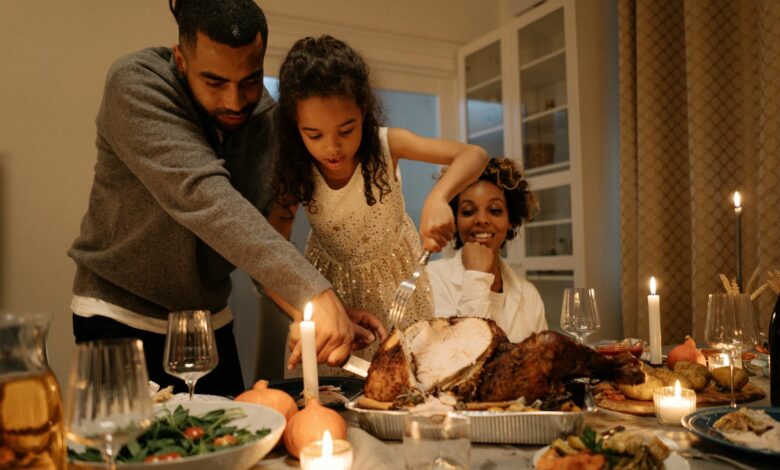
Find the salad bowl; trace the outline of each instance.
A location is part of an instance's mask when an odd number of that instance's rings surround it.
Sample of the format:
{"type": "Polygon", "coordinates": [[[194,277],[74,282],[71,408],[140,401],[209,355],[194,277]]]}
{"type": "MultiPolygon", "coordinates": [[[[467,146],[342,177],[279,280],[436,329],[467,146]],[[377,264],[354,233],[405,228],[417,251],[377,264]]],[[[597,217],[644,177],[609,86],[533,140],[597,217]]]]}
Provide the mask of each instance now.
{"type": "MultiPolygon", "coordinates": [[[[165,461],[128,463],[118,462],[117,468],[121,470],[147,470],[151,468],[165,470],[208,470],[220,468],[242,470],[249,469],[274,448],[283,433],[286,423],[284,416],[275,410],[258,404],[230,401],[193,401],[159,405],[155,407],[158,416],[165,413],[164,406],[172,412],[179,405],[188,410],[191,416],[201,416],[207,413],[219,410],[241,409],[246,416],[230,421],[227,425],[252,432],[268,428],[268,434],[256,440],[216,451],[165,461]]],[[[75,469],[88,470],[107,469],[107,465],[102,463],[70,460],[70,468],[75,469]]],[[[82,451],[84,447],[70,446],[77,451],[82,451]]]]}

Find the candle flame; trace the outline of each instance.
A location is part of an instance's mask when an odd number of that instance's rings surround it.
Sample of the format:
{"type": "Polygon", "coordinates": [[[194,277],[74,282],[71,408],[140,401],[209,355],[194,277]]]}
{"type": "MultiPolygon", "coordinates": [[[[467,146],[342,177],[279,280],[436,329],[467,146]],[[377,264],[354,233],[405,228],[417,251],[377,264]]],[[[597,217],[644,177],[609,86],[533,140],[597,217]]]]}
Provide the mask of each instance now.
{"type": "Polygon", "coordinates": [[[682,393],[681,392],[681,388],[680,381],[678,380],[675,381],[674,390],[674,397],[677,398],[681,398],[682,393]]]}
{"type": "Polygon", "coordinates": [[[333,441],[329,430],[325,430],[323,435],[322,442],[322,452],[321,457],[331,457],[333,454],[333,441]]]}
{"type": "Polygon", "coordinates": [[[741,206],[741,197],[739,192],[737,191],[734,192],[733,199],[735,208],[740,208],[741,206]]]}
{"type": "Polygon", "coordinates": [[[653,277],[655,276],[651,276],[650,283],[649,282],[650,290],[650,294],[652,295],[656,295],[656,287],[657,287],[655,278],[653,277]]]}
{"type": "Polygon", "coordinates": [[[308,302],[305,307],[304,312],[304,318],[303,316],[304,321],[311,321],[312,313],[312,306],[311,302],[308,302]]]}

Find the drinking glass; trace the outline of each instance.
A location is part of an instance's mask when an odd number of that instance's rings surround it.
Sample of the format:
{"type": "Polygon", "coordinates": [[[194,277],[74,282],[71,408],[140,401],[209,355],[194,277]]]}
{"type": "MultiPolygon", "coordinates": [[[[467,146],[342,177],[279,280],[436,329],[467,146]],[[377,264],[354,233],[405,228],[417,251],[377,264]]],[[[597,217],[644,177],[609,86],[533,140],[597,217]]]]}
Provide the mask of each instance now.
{"type": "Polygon", "coordinates": [[[139,339],[112,339],[78,344],[76,348],[76,356],[70,375],[69,390],[70,394],[66,407],[66,436],[75,443],[100,448],[111,469],[115,468],[116,455],[124,444],[142,433],[151,423],[154,416],[153,405],[148,389],[148,377],[142,344],[139,339]]]}
{"type": "Polygon", "coordinates": [[[166,339],[163,363],[164,369],[167,373],[185,381],[189,391],[189,398],[192,399],[197,380],[212,371],[217,365],[219,361],[215,338],[211,323],[211,315],[209,311],[200,310],[169,313],[166,339]]]}
{"type": "Polygon", "coordinates": [[[734,381],[734,366],[736,357],[740,357],[743,349],[753,347],[758,339],[755,329],[753,309],[751,301],[748,294],[734,294],[716,293],[708,295],[707,312],[705,322],[705,335],[707,343],[712,347],[727,352],[730,356],[729,363],[731,392],[730,401],[731,407],[736,407],[735,393],[733,385],[734,381]]]}
{"type": "Polygon", "coordinates": [[[405,415],[403,445],[406,470],[469,469],[470,453],[470,422],[467,416],[454,413],[441,414],[419,413],[412,413],[405,415]]]}
{"type": "Polygon", "coordinates": [[[596,331],[600,326],[600,322],[598,310],[595,297],[595,292],[593,288],[566,288],[564,291],[560,321],[561,328],[572,335],[581,343],[583,342],[586,337],[596,331]]]}

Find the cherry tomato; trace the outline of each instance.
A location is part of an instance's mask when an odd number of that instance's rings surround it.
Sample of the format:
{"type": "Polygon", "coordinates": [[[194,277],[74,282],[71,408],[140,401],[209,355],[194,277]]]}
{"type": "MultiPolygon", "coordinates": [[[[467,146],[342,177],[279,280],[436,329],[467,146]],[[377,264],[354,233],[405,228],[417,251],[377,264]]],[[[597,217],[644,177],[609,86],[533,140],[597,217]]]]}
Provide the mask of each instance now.
{"type": "Polygon", "coordinates": [[[153,455],[147,456],[144,460],[144,462],[160,462],[164,461],[177,460],[182,458],[181,454],[177,452],[171,452],[169,453],[161,454],[157,455],[153,455]]]}
{"type": "Polygon", "coordinates": [[[196,441],[202,439],[205,433],[204,429],[199,426],[192,426],[185,429],[184,433],[185,437],[191,441],[196,441]]]}
{"type": "Polygon", "coordinates": [[[214,445],[217,446],[225,446],[234,445],[237,443],[237,439],[232,435],[228,434],[223,436],[217,437],[214,441],[214,445]]]}

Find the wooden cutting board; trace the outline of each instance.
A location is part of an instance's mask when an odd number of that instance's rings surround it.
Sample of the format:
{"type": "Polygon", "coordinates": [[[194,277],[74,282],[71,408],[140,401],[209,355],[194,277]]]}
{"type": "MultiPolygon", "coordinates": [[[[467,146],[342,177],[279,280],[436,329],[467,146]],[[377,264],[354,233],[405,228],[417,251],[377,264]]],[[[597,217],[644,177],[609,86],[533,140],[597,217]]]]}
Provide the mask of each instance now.
{"type": "MultiPolygon", "coordinates": [[[[616,411],[639,416],[654,416],[654,405],[652,400],[648,401],[642,401],[629,399],[621,400],[608,399],[605,394],[594,391],[595,395],[595,400],[598,406],[609,410],[616,411]]],[[[726,405],[730,403],[730,392],[720,392],[714,383],[710,383],[703,391],[697,393],[697,407],[702,407],[720,405],[726,405]]],[[[766,396],[765,392],[755,385],[750,382],[739,391],[735,392],[736,403],[743,403],[750,402],[762,399],[766,396]]],[[[608,385],[602,383],[599,387],[608,385]]]]}

